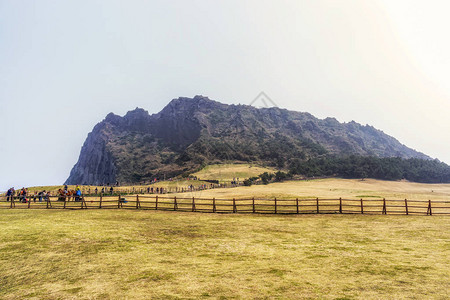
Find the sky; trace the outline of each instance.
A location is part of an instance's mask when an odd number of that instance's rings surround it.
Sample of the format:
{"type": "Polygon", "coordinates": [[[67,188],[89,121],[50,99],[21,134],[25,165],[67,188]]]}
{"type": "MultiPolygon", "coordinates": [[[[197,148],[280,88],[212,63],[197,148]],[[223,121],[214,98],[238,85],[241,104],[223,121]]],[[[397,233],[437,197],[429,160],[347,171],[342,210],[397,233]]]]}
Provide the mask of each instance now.
{"type": "Polygon", "coordinates": [[[0,191],[13,187],[63,184],[80,154],[81,147],[89,132],[110,112],[122,115],[139,106],[152,113],[157,113],[173,98],[202,95],[227,104],[249,104],[263,90],[279,107],[310,113],[320,118],[334,117],[341,122],[353,121],[371,125],[398,139],[403,144],[450,164],[450,39],[448,35],[450,2],[433,0],[310,0],[182,0],[142,1],[86,0],[66,1],[0,0],[0,191]]]}

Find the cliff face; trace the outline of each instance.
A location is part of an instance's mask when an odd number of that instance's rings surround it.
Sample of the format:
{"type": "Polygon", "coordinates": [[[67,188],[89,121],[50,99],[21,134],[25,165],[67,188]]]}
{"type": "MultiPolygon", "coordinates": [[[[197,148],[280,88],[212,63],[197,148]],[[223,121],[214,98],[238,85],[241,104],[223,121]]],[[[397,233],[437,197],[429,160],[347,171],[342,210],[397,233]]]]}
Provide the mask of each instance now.
{"type": "Polygon", "coordinates": [[[100,123],[95,126],[82,147],[79,159],[66,182],[68,184],[91,184],[112,183],[117,180],[124,183],[132,183],[163,176],[169,177],[193,170],[206,163],[232,161],[254,161],[267,163],[282,168],[293,158],[305,159],[327,154],[356,154],[366,156],[414,158],[430,159],[429,157],[403,145],[393,138],[370,126],[363,126],[355,122],[341,123],[332,118],[321,120],[307,113],[296,112],[277,108],[268,108],[258,109],[251,106],[239,105],[226,105],[201,96],[192,98],[180,98],[172,100],[161,112],[150,116],[145,110],[138,108],[121,117],[111,113],[100,123]]]}
{"type": "Polygon", "coordinates": [[[104,121],[96,126],[85,141],[81,150],[80,156],[78,161],[71,171],[70,175],[65,184],[85,184],[90,183],[94,184],[109,183],[115,182],[116,176],[116,168],[113,153],[108,148],[108,144],[109,140],[107,128],[112,126],[104,121]]]}

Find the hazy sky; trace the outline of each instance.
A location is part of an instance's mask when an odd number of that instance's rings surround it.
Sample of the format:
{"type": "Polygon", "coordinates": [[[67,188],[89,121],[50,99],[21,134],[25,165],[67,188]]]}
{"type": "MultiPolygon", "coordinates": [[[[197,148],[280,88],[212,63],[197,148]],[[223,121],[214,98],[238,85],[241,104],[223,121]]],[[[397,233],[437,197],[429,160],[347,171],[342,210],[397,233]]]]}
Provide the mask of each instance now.
{"type": "Polygon", "coordinates": [[[0,0],[0,191],[12,186],[51,185],[63,183],[77,160],[82,145],[91,129],[110,112],[122,115],[136,107],[141,107],[152,113],[158,112],[173,98],[200,94],[222,102],[248,104],[263,90],[282,108],[309,112],[320,118],[335,117],[342,122],[354,121],[375,126],[408,146],[450,164],[450,39],[448,34],[450,1],[378,0],[245,1],[241,0],[214,1],[174,0],[152,1],[64,1],[0,0]]]}

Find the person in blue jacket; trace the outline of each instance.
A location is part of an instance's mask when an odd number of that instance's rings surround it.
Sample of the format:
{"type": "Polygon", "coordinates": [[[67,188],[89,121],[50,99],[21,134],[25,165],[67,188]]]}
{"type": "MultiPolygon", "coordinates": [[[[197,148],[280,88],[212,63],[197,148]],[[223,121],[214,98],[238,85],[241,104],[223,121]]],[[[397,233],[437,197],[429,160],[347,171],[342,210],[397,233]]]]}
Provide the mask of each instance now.
{"type": "Polygon", "coordinates": [[[80,201],[81,199],[81,195],[82,195],[80,187],[77,185],[75,189],[75,201],[80,201]]]}

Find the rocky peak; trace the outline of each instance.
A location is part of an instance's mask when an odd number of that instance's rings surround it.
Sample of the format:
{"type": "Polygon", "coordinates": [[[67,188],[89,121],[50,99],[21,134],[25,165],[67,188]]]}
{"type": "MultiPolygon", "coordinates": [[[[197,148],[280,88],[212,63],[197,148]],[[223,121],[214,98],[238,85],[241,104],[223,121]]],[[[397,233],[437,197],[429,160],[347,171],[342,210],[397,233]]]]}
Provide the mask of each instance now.
{"type": "Polygon", "coordinates": [[[119,116],[111,112],[106,117],[104,121],[112,124],[117,126],[121,126],[120,125],[122,121],[122,117],[119,116]]]}
{"type": "Polygon", "coordinates": [[[128,119],[133,118],[145,117],[149,116],[149,115],[148,111],[147,111],[142,108],[136,107],[134,110],[130,111],[128,111],[124,117],[124,118],[128,119]]]}
{"type": "Polygon", "coordinates": [[[285,163],[295,158],[311,158],[326,154],[342,155],[341,154],[371,155],[381,157],[430,158],[401,144],[397,140],[370,126],[363,126],[355,122],[341,123],[334,118],[318,119],[310,114],[275,108],[265,108],[259,109],[246,105],[226,105],[197,94],[194,98],[181,97],[173,100],[157,114],[150,115],[146,110],[139,108],[129,111],[123,118],[112,113],[106,116],[105,120],[96,125],[84,144],[78,161],[66,182],[72,184],[104,183],[118,181],[131,183],[150,178],[162,173],[176,175],[199,167],[202,163],[228,161],[255,161],[284,167],[285,163]]]}
{"type": "Polygon", "coordinates": [[[221,104],[204,96],[198,95],[193,98],[181,97],[174,99],[158,114],[163,117],[170,116],[183,115],[187,117],[192,117],[196,112],[201,111],[207,109],[212,109],[221,104]]]}

